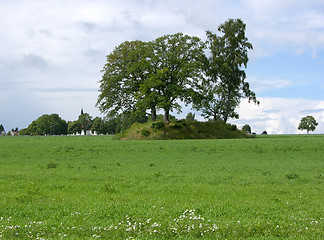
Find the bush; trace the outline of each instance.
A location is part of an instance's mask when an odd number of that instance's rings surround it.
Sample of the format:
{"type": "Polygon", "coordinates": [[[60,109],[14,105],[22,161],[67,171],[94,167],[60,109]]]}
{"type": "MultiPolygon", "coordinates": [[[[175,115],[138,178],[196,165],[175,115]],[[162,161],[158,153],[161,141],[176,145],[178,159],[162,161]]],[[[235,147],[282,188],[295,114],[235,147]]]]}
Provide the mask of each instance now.
{"type": "Polygon", "coordinates": [[[251,127],[247,124],[245,124],[242,129],[242,131],[246,132],[247,134],[251,134],[251,127]]]}
{"type": "Polygon", "coordinates": [[[176,129],[182,129],[183,127],[182,123],[178,122],[174,123],[174,125],[170,125],[171,128],[176,129]]]}
{"type": "Polygon", "coordinates": [[[145,129],[144,128],[141,132],[142,136],[147,137],[149,136],[151,132],[149,130],[145,129]]]}
{"type": "Polygon", "coordinates": [[[48,170],[49,169],[58,167],[57,166],[57,164],[53,162],[49,162],[47,165],[48,170]]]}
{"type": "Polygon", "coordinates": [[[285,177],[290,180],[292,179],[296,179],[300,176],[298,174],[294,173],[288,173],[290,174],[286,174],[285,177]]]}
{"type": "Polygon", "coordinates": [[[164,127],[164,122],[163,121],[159,121],[157,122],[153,122],[151,126],[152,129],[160,129],[164,127]]]}
{"type": "Polygon", "coordinates": [[[237,130],[237,126],[235,124],[231,125],[233,124],[226,124],[226,128],[229,130],[233,131],[237,130]]]}

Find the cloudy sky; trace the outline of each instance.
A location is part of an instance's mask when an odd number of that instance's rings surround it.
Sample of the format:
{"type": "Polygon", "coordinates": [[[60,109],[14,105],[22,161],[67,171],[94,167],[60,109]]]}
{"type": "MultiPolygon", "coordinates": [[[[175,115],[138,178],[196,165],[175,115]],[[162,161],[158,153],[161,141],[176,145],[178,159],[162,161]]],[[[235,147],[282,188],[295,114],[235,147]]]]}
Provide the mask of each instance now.
{"type": "MultiPolygon", "coordinates": [[[[198,36],[205,41],[205,30],[217,31],[217,26],[230,18],[241,18],[247,25],[247,36],[255,49],[249,53],[250,59],[247,70],[247,80],[261,102],[259,106],[243,101],[239,109],[240,119],[231,122],[241,126],[248,122],[255,133],[260,133],[264,130],[272,134],[304,133],[297,130],[298,123],[303,116],[313,115],[319,123],[315,133],[324,133],[324,0],[227,0],[86,0],[1,0],[0,14],[0,122],[7,131],[13,128],[25,128],[34,120],[44,114],[58,113],[65,120],[77,120],[81,108],[93,116],[100,116],[100,112],[95,107],[101,75],[100,71],[105,63],[105,57],[119,44],[127,40],[138,40],[149,41],[166,34],[182,33],[198,36]]],[[[184,116],[191,110],[185,107],[180,117],[184,116]]]]}

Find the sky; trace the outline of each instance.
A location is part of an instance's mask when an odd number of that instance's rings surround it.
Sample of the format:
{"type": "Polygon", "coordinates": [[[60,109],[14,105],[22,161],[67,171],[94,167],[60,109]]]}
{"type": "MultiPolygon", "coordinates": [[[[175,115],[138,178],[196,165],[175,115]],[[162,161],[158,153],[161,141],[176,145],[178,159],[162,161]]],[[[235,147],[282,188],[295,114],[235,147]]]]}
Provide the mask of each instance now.
{"type": "MultiPolygon", "coordinates": [[[[103,116],[95,106],[98,97],[99,81],[102,75],[101,71],[106,61],[106,57],[117,46],[123,42],[135,40],[149,41],[161,36],[180,32],[193,36],[198,36],[204,41],[206,29],[217,33],[217,27],[230,18],[240,18],[247,24],[246,35],[254,48],[249,54],[249,62],[246,70],[247,80],[260,102],[259,106],[243,100],[238,109],[239,119],[229,121],[241,128],[246,123],[258,134],[265,130],[270,134],[303,134],[307,132],[297,130],[301,118],[312,114],[319,124],[314,133],[324,135],[324,0],[227,0],[79,0],[1,0],[0,14],[0,122],[7,132],[13,128],[26,128],[34,120],[44,114],[58,113],[66,122],[76,120],[80,114],[81,108],[92,116],[103,116]]],[[[195,112],[188,107],[184,107],[182,114],[175,114],[179,118],[184,118],[188,112],[195,112]]],[[[195,113],[198,120],[202,120],[198,112],[195,113]]]]}

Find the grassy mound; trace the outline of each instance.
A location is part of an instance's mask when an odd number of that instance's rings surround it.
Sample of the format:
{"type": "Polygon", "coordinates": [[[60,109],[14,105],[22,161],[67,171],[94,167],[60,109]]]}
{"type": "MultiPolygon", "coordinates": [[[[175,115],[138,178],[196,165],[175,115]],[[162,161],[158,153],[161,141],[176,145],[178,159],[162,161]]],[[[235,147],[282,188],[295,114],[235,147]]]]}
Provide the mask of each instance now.
{"type": "Polygon", "coordinates": [[[236,125],[226,124],[220,121],[204,122],[199,122],[197,121],[189,122],[181,120],[180,121],[172,122],[168,124],[164,124],[163,122],[150,122],[143,124],[135,123],[127,130],[122,133],[117,134],[114,139],[129,140],[136,140],[147,139],[151,140],[174,139],[224,139],[241,138],[248,137],[248,135],[241,131],[237,129],[236,125]]]}

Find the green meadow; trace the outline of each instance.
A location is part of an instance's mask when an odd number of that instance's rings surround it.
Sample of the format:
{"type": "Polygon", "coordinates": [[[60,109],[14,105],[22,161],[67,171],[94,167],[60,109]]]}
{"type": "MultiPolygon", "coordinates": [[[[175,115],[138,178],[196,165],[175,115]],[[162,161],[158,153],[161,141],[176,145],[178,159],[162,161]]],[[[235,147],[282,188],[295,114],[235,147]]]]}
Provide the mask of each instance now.
{"type": "Polygon", "coordinates": [[[122,141],[112,140],[112,136],[85,136],[11,137],[0,137],[0,238],[7,239],[200,239],[324,239],[324,135],[296,135],[294,136],[266,136],[244,139],[204,140],[160,140],[152,141],[144,140],[122,141]]]}

